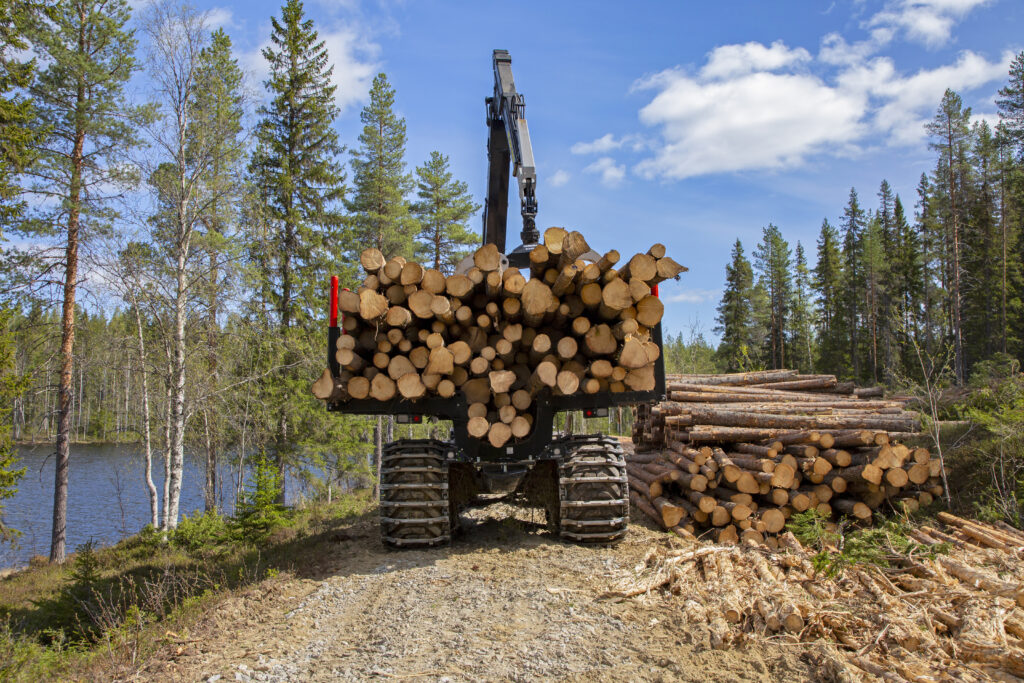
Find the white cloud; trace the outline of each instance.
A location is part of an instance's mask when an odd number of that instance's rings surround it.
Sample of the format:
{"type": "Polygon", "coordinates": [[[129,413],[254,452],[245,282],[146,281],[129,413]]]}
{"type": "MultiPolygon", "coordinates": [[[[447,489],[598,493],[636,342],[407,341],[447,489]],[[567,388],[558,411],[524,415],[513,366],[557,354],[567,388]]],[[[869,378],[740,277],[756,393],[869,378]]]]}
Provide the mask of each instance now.
{"type": "Polygon", "coordinates": [[[661,90],[640,112],[640,120],[647,125],[660,127],[664,141],[654,156],[637,164],[636,171],[647,178],[658,176],[677,179],[710,173],[795,166],[813,153],[850,145],[863,134],[862,116],[867,104],[866,95],[842,91],[809,74],[752,73],[729,79],[706,81],[695,79],[676,69],[656,75],[646,83],[661,90]]]}
{"type": "Polygon", "coordinates": [[[662,297],[665,303],[686,303],[697,304],[718,299],[721,294],[721,290],[707,289],[689,289],[662,297]]]}
{"type": "MultiPolygon", "coordinates": [[[[654,152],[636,164],[633,171],[647,178],[680,179],[704,174],[795,167],[817,154],[847,155],[855,152],[873,135],[880,135],[886,145],[919,145],[925,137],[924,124],[931,119],[946,88],[964,92],[1004,78],[1014,54],[1006,52],[996,61],[966,50],[953,63],[902,75],[889,57],[867,57],[892,37],[885,29],[876,29],[872,39],[850,46],[838,33],[824,37],[817,61],[778,42],[757,49],[751,44],[718,47],[708,55],[708,63],[694,74],[678,68],[666,70],[638,81],[633,90],[652,90],[656,94],[639,112],[640,121],[660,133],[659,143],[645,146],[654,152]]],[[[588,144],[616,142],[610,135],[588,144]]]]}
{"type": "Polygon", "coordinates": [[[615,140],[613,134],[609,133],[591,142],[580,142],[573,145],[570,150],[572,154],[581,155],[600,153],[606,153],[614,149],[620,148],[623,144],[625,140],[615,140]]]}
{"type": "MultiPolygon", "coordinates": [[[[373,78],[380,68],[379,60],[380,46],[350,27],[320,32],[320,39],[324,42],[330,57],[329,64],[333,64],[332,82],[336,87],[335,100],[341,111],[368,100],[368,94],[373,78]]],[[[244,54],[240,60],[257,83],[261,84],[269,76],[269,66],[261,51],[271,45],[267,39],[255,51],[244,54]]]]}
{"type": "Polygon", "coordinates": [[[621,164],[616,164],[614,160],[610,157],[602,157],[585,168],[583,172],[598,174],[603,185],[607,187],[616,187],[621,183],[625,176],[625,166],[621,164]]]}
{"type": "Polygon", "coordinates": [[[924,123],[932,118],[946,88],[961,92],[1004,78],[1014,55],[1007,51],[1000,60],[990,62],[976,53],[965,51],[960,55],[955,63],[930,70],[921,70],[910,76],[902,77],[895,75],[895,69],[889,60],[874,60],[878,65],[874,70],[876,76],[869,80],[868,86],[871,93],[885,100],[874,115],[875,128],[888,135],[891,142],[901,144],[916,144],[925,138],[924,123]]]}
{"type": "Polygon", "coordinates": [[[214,30],[220,28],[226,28],[234,26],[233,13],[231,9],[222,7],[215,7],[206,12],[205,17],[207,29],[214,30]]]}
{"type": "Polygon", "coordinates": [[[756,42],[719,46],[710,52],[707,61],[700,74],[702,78],[720,78],[744,74],[756,71],[773,71],[797,64],[809,62],[811,58],[810,52],[802,48],[790,49],[780,39],[767,46],[756,42]]]}
{"type": "Polygon", "coordinates": [[[903,31],[908,38],[931,47],[938,47],[950,42],[953,26],[975,8],[986,4],[991,0],[897,0],[875,15],[868,22],[869,26],[889,27],[903,31]]]}
{"type": "Polygon", "coordinates": [[[560,187],[566,184],[571,177],[569,173],[559,168],[550,178],[549,182],[552,187],[560,187]]]}

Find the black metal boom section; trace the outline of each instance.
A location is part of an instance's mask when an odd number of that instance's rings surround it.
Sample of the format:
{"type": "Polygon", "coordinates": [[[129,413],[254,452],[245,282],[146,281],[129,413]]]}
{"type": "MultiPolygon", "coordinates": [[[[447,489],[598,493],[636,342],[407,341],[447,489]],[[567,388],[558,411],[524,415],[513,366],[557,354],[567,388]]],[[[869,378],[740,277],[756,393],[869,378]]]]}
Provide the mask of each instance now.
{"type": "Polygon", "coordinates": [[[507,50],[493,50],[494,94],[486,99],[486,121],[489,129],[488,148],[489,169],[486,200],[483,216],[483,244],[496,244],[500,253],[506,253],[506,235],[510,161],[517,180],[523,225],[521,246],[508,255],[510,265],[521,267],[527,265],[529,250],[540,240],[535,221],[538,208],[536,196],[536,168],[525,113],[524,96],[516,91],[511,68],[511,58],[507,50]]]}

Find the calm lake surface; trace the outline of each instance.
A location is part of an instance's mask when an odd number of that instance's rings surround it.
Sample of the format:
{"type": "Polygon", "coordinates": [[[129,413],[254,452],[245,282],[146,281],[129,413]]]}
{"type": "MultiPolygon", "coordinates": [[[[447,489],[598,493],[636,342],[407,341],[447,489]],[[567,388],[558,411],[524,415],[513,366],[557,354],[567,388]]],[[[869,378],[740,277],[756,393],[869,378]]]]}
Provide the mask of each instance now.
{"type": "MultiPolygon", "coordinates": [[[[91,538],[101,545],[108,545],[137,532],[150,521],[148,494],[144,481],[143,451],[141,445],[107,444],[103,445],[73,445],[71,449],[67,519],[67,548],[70,553],[91,538]]],[[[5,501],[4,520],[7,525],[22,532],[15,548],[0,543],[0,568],[24,566],[33,555],[49,555],[53,502],[54,469],[53,444],[36,446],[19,446],[18,451],[26,470],[14,497],[5,501]]],[[[183,516],[203,511],[204,463],[186,454],[180,508],[183,516]]],[[[234,509],[234,474],[225,466],[219,474],[222,491],[218,492],[221,510],[230,514],[234,509]]],[[[161,495],[163,478],[162,463],[154,461],[154,480],[161,495]]],[[[286,489],[290,500],[300,488],[289,479],[286,489]]]]}

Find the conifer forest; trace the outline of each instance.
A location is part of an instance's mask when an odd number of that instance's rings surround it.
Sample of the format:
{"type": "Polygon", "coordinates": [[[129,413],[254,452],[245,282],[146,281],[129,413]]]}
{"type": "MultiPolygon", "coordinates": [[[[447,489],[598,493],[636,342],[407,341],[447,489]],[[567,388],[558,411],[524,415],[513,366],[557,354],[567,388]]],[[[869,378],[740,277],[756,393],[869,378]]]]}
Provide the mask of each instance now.
{"type": "MultiPolygon", "coordinates": [[[[205,460],[207,508],[216,507],[219,463],[269,462],[279,471],[312,467],[337,479],[369,474],[366,445],[388,440],[395,427],[388,419],[325,415],[308,386],[325,366],[324,284],[334,273],[354,289],[364,248],[420,261],[448,274],[478,242],[479,201],[453,172],[444,149],[410,160],[400,97],[385,73],[376,74],[360,114],[361,131],[356,139],[340,140],[331,58],[301,0],[287,0],[273,17],[260,92],[251,92],[228,31],[210,26],[207,15],[184,4],[158,1],[133,10],[128,0],[0,1],[0,516],[22,473],[14,442],[53,443],[56,464],[51,562],[65,560],[70,444],[93,441],[140,443],[153,527],[171,529],[179,523],[183,460],[191,452],[205,460]],[[130,87],[140,77],[151,87],[130,87]]],[[[937,103],[927,132],[935,163],[922,171],[915,197],[900,196],[881,178],[877,188],[850,188],[848,203],[823,220],[815,245],[788,242],[784,227],[767,224],[757,245],[735,243],[725,262],[724,287],[714,328],[716,341],[668,329],[664,352],[668,372],[726,372],[790,368],[895,388],[911,387],[945,367],[950,385],[966,385],[977,371],[1024,356],[1024,52],[1017,55],[997,100],[998,122],[979,121],[951,89],[937,103]]]]}

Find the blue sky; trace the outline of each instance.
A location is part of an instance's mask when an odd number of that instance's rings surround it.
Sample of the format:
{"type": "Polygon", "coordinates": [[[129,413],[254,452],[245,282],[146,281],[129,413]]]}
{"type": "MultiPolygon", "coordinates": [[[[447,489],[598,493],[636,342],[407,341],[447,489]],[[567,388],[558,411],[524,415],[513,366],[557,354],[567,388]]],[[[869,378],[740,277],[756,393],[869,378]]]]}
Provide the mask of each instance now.
{"type": "MultiPolygon", "coordinates": [[[[306,0],[306,9],[331,52],[342,113],[337,124],[344,145],[357,145],[359,112],[374,74],[384,70],[397,92],[397,111],[406,118],[410,170],[436,149],[450,156],[455,173],[481,202],[486,178],[484,98],[492,89],[491,49],[509,49],[518,90],[524,94],[538,169],[539,226],[559,225],[582,231],[596,249],[642,250],[659,241],[690,271],[663,289],[668,330],[688,333],[694,326],[710,338],[731,244],[739,236],[749,255],[769,221],[779,226],[794,247],[799,239],[813,258],[814,242],[823,217],[836,222],[852,185],[858,189],[863,205],[874,207],[879,181],[886,177],[911,210],[919,175],[934,163],[921,125],[932,116],[946,87],[956,89],[977,115],[994,120],[996,91],[1005,83],[1010,58],[1024,48],[1024,3],[1014,0],[914,0],[810,2],[518,2],[514,3],[345,0],[306,0]]],[[[257,50],[268,41],[271,14],[279,14],[279,2],[215,0],[197,3],[232,36],[240,61],[258,85],[267,68],[257,50]]],[[[510,241],[519,234],[518,212],[510,211],[510,241]]]]}

